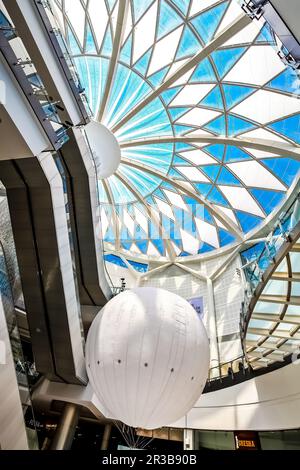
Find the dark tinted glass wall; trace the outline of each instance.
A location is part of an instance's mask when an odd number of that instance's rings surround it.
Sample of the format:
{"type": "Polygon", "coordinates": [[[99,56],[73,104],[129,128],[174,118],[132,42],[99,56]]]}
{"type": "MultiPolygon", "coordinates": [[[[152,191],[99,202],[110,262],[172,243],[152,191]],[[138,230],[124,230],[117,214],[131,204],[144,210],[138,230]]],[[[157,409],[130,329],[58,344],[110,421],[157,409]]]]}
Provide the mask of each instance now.
{"type": "Polygon", "coordinates": [[[287,431],[267,432],[260,432],[259,434],[261,446],[262,450],[300,450],[300,430],[291,430],[287,431]]]}
{"type": "MultiPolygon", "coordinates": [[[[300,450],[300,429],[296,430],[292,430],[271,432],[258,432],[258,446],[262,450],[300,450]]],[[[203,450],[207,449],[212,450],[236,450],[234,432],[215,431],[195,431],[195,450],[203,450]]]]}

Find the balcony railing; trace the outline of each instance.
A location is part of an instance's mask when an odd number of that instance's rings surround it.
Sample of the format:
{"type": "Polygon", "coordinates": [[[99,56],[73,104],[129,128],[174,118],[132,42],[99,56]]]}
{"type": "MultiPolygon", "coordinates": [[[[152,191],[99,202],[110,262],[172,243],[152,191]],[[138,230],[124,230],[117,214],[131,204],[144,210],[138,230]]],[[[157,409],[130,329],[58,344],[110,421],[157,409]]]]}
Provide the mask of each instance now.
{"type": "Polygon", "coordinates": [[[245,298],[241,308],[241,334],[242,340],[245,338],[247,325],[250,319],[251,313],[249,309],[249,305],[257,287],[262,280],[263,275],[270,266],[274,263],[275,257],[282,246],[286,242],[290,240],[290,234],[300,221],[300,192],[285,212],[280,215],[272,231],[268,236],[264,243],[260,243],[241,253],[242,261],[244,263],[243,268],[245,274],[247,285],[245,292],[245,298]]]}
{"type": "Polygon", "coordinates": [[[217,366],[210,369],[209,371],[208,382],[211,383],[217,381],[222,381],[229,377],[233,381],[235,380],[236,374],[241,373],[245,375],[249,373],[250,369],[244,355],[242,355],[237,358],[227,362],[224,362],[217,366]]]}
{"type": "Polygon", "coordinates": [[[47,32],[50,41],[56,54],[58,60],[64,73],[77,104],[82,117],[82,124],[87,124],[89,121],[92,114],[85,92],[85,90],[82,85],[74,62],[70,54],[64,37],[60,30],[57,22],[52,10],[51,3],[47,0],[34,0],[38,12],[41,20],[47,32]]]}
{"type": "Polygon", "coordinates": [[[49,97],[46,89],[36,70],[34,65],[16,31],[5,18],[2,12],[0,18],[0,51],[12,73],[24,94],[44,131],[50,143],[53,150],[57,150],[67,141],[66,127],[60,120],[58,112],[59,103],[53,102],[49,97]]]}

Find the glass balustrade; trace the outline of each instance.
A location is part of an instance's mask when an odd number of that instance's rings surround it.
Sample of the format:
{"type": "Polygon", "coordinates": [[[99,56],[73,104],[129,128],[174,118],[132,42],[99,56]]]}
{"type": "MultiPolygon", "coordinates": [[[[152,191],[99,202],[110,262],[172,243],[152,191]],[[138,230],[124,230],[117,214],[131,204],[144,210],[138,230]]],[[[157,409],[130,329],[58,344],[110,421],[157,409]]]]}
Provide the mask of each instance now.
{"type": "Polygon", "coordinates": [[[300,194],[298,194],[286,211],[280,214],[274,226],[274,228],[267,237],[265,243],[259,243],[246,250],[241,253],[241,257],[243,265],[243,269],[246,280],[245,298],[241,308],[241,329],[242,339],[245,335],[245,331],[249,318],[249,306],[251,299],[265,272],[274,261],[277,254],[284,243],[288,240],[290,234],[300,222],[300,194]]]}
{"type": "Polygon", "coordinates": [[[17,31],[9,22],[2,11],[0,11],[0,31],[2,31],[10,46],[17,60],[13,65],[15,67],[19,65],[22,69],[32,90],[32,94],[39,102],[43,111],[42,116],[38,116],[41,120],[48,121],[57,137],[57,142],[61,145],[67,141],[67,127],[61,120],[58,112],[59,102],[54,102],[49,96],[41,78],[38,74],[33,62],[30,57],[20,37],[18,36],[17,31]]]}

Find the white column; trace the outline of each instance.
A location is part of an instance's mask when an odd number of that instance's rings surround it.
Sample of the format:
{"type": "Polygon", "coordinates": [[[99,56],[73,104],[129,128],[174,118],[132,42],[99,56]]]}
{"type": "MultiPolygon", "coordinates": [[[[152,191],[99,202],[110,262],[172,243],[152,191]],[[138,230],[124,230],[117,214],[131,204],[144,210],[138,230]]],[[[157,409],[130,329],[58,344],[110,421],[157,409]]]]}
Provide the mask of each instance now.
{"type": "Polygon", "coordinates": [[[186,429],[184,429],[184,450],[189,451],[195,450],[194,447],[194,430],[186,429]]]}
{"type": "MultiPolygon", "coordinates": [[[[208,326],[209,330],[208,332],[210,340],[210,353],[211,357],[210,360],[210,364],[211,368],[219,367],[220,361],[220,357],[218,344],[217,323],[216,312],[215,308],[214,293],[213,282],[209,277],[207,280],[208,311],[208,326]]],[[[213,376],[217,376],[219,373],[218,369],[213,369],[213,376]]]]}

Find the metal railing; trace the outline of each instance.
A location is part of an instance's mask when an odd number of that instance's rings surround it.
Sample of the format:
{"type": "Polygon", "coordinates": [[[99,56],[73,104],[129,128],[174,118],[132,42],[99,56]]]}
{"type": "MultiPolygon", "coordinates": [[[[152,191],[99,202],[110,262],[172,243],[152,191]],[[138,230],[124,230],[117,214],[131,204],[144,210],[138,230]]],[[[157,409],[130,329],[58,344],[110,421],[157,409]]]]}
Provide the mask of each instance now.
{"type": "Polygon", "coordinates": [[[79,110],[82,117],[82,124],[87,124],[90,120],[92,114],[85,91],[82,85],[73,59],[70,53],[64,37],[59,27],[50,3],[48,0],[34,0],[38,12],[41,20],[47,32],[50,41],[56,54],[58,60],[64,73],[77,104],[79,110]]]}
{"type": "Polygon", "coordinates": [[[245,298],[241,308],[240,331],[243,350],[243,354],[237,358],[227,362],[224,362],[210,369],[207,383],[205,391],[209,392],[216,387],[229,386],[252,377],[254,372],[251,366],[248,362],[244,346],[247,326],[250,319],[251,313],[249,309],[250,303],[257,287],[262,280],[263,276],[266,271],[274,262],[276,255],[284,243],[290,240],[290,234],[293,230],[300,220],[300,195],[299,193],[289,206],[279,217],[272,230],[264,243],[259,243],[241,253],[242,260],[244,264],[242,268],[245,274],[247,285],[245,292],[245,298]]]}
{"type": "Polygon", "coordinates": [[[217,381],[222,381],[226,378],[230,377],[234,381],[236,377],[236,374],[241,373],[245,375],[250,372],[249,366],[244,355],[242,355],[228,362],[224,362],[219,365],[214,367],[209,370],[208,382],[211,383],[217,381]]]}
{"type": "Polygon", "coordinates": [[[240,325],[242,342],[245,339],[247,326],[250,319],[251,313],[249,309],[250,303],[257,287],[262,280],[264,274],[269,267],[274,263],[276,255],[284,243],[290,240],[290,234],[300,220],[300,192],[285,212],[280,215],[273,229],[268,236],[264,244],[260,243],[241,253],[242,261],[245,263],[242,267],[246,278],[247,286],[245,290],[245,298],[242,304],[241,311],[241,318],[240,325]]]}
{"type": "Polygon", "coordinates": [[[57,108],[58,103],[52,102],[48,95],[45,87],[41,79],[38,75],[33,63],[23,45],[24,56],[18,58],[16,54],[20,54],[21,47],[16,49],[13,41],[17,38],[22,43],[21,39],[18,37],[17,32],[7,21],[6,25],[3,19],[0,23],[0,52],[6,61],[10,69],[18,84],[23,92],[54,150],[58,150],[67,140],[66,127],[60,120],[57,108]]]}

